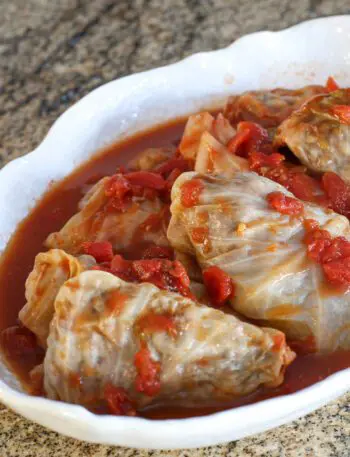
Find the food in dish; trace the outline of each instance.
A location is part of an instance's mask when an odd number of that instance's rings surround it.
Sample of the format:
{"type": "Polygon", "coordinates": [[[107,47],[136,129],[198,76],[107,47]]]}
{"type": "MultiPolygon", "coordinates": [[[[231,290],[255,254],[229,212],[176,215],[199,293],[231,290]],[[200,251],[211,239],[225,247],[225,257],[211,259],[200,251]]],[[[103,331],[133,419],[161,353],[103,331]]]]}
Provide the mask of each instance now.
{"type": "Polygon", "coordinates": [[[334,247],[343,242],[350,249],[350,232],[348,219],[324,208],[298,200],[282,186],[275,182],[251,172],[237,173],[231,179],[189,172],[181,175],[174,184],[172,191],[171,219],[167,236],[175,248],[195,257],[202,269],[204,277],[211,267],[218,268],[229,276],[235,286],[235,293],[228,298],[233,308],[246,317],[262,321],[267,325],[283,330],[291,342],[306,343],[309,349],[314,345],[314,350],[331,352],[337,349],[350,349],[350,315],[349,292],[342,289],[342,278],[338,277],[330,267],[332,261],[320,263],[315,247],[325,232],[329,237],[329,244],[321,255],[332,257],[334,247]],[[198,186],[200,191],[195,202],[189,206],[183,201],[185,188],[198,186]]]}
{"type": "Polygon", "coordinates": [[[306,101],[317,94],[324,93],[324,87],[316,85],[311,85],[303,88],[294,90],[278,88],[271,90],[248,91],[239,95],[231,96],[228,100],[224,113],[225,117],[232,123],[235,124],[241,121],[249,121],[257,123],[266,128],[273,128],[279,126],[283,121],[306,101]]]}
{"type": "Polygon", "coordinates": [[[47,352],[44,362],[44,383],[45,391],[48,397],[99,408],[105,400],[117,409],[128,409],[128,414],[135,414],[135,410],[148,404],[170,399],[191,404],[208,398],[221,400],[237,395],[249,393],[261,385],[275,386],[280,384],[286,367],[294,359],[294,353],[286,346],[284,335],[275,329],[261,329],[213,308],[199,305],[190,299],[157,287],[147,282],[139,284],[127,282],[105,271],[88,271],[66,282],[61,288],[55,302],[55,313],[51,326],[47,352]],[[124,404],[114,404],[112,393],[124,397],[124,404]]]}
{"type": "Polygon", "coordinates": [[[63,284],[69,279],[78,275],[87,268],[92,267],[96,262],[92,256],[81,256],[77,258],[70,255],[63,250],[53,249],[49,251],[41,253],[36,256],[34,266],[26,281],[26,304],[21,310],[19,314],[19,319],[25,327],[31,330],[36,336],[38,341],[42,347],[46,348],[46,344],[49,333],[49,326],[54,314],[54,304],[56,296],[63,284]]]}
{"type": "Polygon", "coordinates": [[[350,182],[350,151],[349,147],[350,133],[350,111],[349,107],[350,99],[350,93],[348,89],[334,91],[328,94],[321,94],[307,101],[302,107],[295,111],[279,126],[275,140],[275,146],[286,145],[298,158],[304,164],[311,170],[317,172],[332,172],[336,173],[347,182],[350,182]]]}
{"type": "MultiPolygon", "coordinates": [[[[154,192],[154,197],[150,198],[146,195],[137,195],[139,189],[132,185],[133,176],[142,181],[142,171],[136,174],[130,173],[127,180],[121,173],[112,178],[102,178],[89,192],[80,206],[80,211],[68,221],[66,225],[57,233],[52,233],[46,241],[45,245],[49,248],[62,249],[74,255],[81,252],[83,243],[87,241],[91,242],[106,241],[110,242],[114,250],[119,251],[126,249],[135,243],[143,244],[152,243],[163,246],[168,246],[166,235],[166,216],[167,208],[154,192]],[[147,226],[155,219],[151,231],[147,226]],[[128,202],[122,199],[128,194],[128,202]]],[[[163,186],[163,180],[159,179],[154,185],[163,186]]],[[[144,174],[146,181],[148,175],[144,174]]]]}
{"type": "Polygon", "coordinates": [[[332,78],[323,86],[311,86],[296,90],[255,91],[231,97],[222,113],[203,112],[147,132],[107,149],[52,189],[20,225],[5,253],[0,268],[1,307],[8,310],[1,323],[1,346],[9,364],[32,393],[82,405],[97,413],[169,417],[203,414],[294,391],[350,364],[350,314],[348,300],[350,281],[350,241],[349,234],[350,190],[346,181],[346,150],[335,146],[348,127],[344,109],[331,119],[320,112],[330,100],[341,100],[347,107],[346,90],[339,90],[332,78]],[[325,150],[327,169],[319,165],[325,150]],[[307,147],[310,137],[315,148],[307,147]]]}

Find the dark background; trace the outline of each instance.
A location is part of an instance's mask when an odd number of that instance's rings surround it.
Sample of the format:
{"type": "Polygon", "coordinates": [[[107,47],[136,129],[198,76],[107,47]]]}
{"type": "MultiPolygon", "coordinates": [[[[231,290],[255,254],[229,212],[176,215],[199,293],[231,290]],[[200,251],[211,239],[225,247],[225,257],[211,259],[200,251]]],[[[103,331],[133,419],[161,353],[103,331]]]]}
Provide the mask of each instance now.
{"type": "Polygon", "coordinates": [[[40,142],[50,126],[61,112],[92,89],[112,79],[135,72],[170,63],[198,51],[217,49],[227,45],[243,34],[265,29],[277,30],[309,18],[326,15],[350,12],[350,2],[346,0],[273,0],[248,1],[234,0],[13,0],[0,0],[0,165],[13,158],[29,151],[40,142]]]}

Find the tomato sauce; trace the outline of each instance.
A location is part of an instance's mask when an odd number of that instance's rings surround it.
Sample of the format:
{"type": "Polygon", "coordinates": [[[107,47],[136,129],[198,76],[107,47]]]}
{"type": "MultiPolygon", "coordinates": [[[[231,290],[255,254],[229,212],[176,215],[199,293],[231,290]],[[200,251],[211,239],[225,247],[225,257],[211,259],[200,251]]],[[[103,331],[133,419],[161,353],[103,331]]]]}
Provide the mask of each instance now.
{"type": "MultiPolygon", "coordinates": [[[[25,282],[33,267],[35,256],[44,249],[43,244],[49,234],[59,230],[77,211],[77,206],[83,195],[87,185],[92,185],[105,175],[113,175],[118,167],[124,166],[140,152],[148,147],[161,147],[178,143],[182,135],[186,121],[186,119],[179,119],[164,125],[155,127],[109,147],[98,153],[88,162],[83,165],[61,182],[52,185],[26,218],[19,224],[6,249],[2,255],[0,266],[0,332],[7,328],[18,324],[18,313],[25,303],[25,282]]],[[[36,357],[17,358],[14,350],[9,351],[5,348],[5,354],[8,363],[22,381],[25,386],[30,386],[29,372],[42,359],[43,353],[39,348],[36,357]]]]}
{"type": "MultiPolygon", "coordinates": [[[[0,331],[12,326],[18,325],[18,313],[25,303],[25,281],[33,267],[35,256],[44,249],[43,244],[49,234],[60,229],[77,210],[77,206],[87,186],[107,175],[113,175],[118,167],[124,166],[140,152],[146,148],[168,146],[179,142],[187,119],[178,119],[167,124],[155,127],[109,147],[96,155],[61,182],[52,185],[30,213],[19,225],[2,256],[0,267],[0,331]]],[[[262,389],[248,396],[224,403],[210,405],[205,407],[187,407],[183,405],[166,406],[157,405],[138,412],[143,416],[156,419],[198,416],[293,392],[310,385],[337,371],[350,366],[350,352],[336,352],[331,355],[301,355],[287,368],[285,382],[277,389],[262,389]]],[[[6,341],[2,341],[2,347],[9,365],[23,383],[29,389],[31,381],[29,373],[43,359],[44,351],[38,347],[33,347],[32,337],[18,327],[13,332],[19,332],[21,344],[27,345],[28,353],[6,346],[6,341]]],[[[158,367],[153,365],[149,371],[148,354],[140,352],[135,360],[139,374],[138,389],[154,390],[158,388],[158,367]]],[[[116,411],[122,410],[133,416],[134,412],[125,392],[108,389],[106,398],[116,411]]],[[[191,206],[199,196],[201,189],[196,188],[184,196],[186,206],[191,206]]],[[[108,246],[86,246],[86,250],[99,248],[95,255],[111,258],[108,246]]],[[[229,284],[224,291],[219,288],[220,298],[224,293],[224,298],[233,293],[233,285],[229,284]]],[[[187,162],[182,159],[175,159],[180,162],[173,165],[176,168],[187,170],[187,162]]],[[[122,306],[122,297],[111,297],[111,306],[122,306]]],[[[153,177],[148,174],[130,176],[135,180],[148,180],[153,177]]],[[[242,132],[241,144],[247,141],[242,132]]],[[[238,148],[238,144],[231,144],[231,148],[238,148]]],[[[168,258],[172,254],[165,253],[163,257],[168,258]]],[[[160,325],[160,323],[151,321],[152,325],[160,325]]],[[[171,327],[170,322],[160,322],[171,327]]],[[[276,155],[276,163],[280,161],[280,157],[276,155]]],[[[160,171],[167,173],[172,169],[160,171]]],[[[157,181],[154,185],[161,186],[157,181]]]]}

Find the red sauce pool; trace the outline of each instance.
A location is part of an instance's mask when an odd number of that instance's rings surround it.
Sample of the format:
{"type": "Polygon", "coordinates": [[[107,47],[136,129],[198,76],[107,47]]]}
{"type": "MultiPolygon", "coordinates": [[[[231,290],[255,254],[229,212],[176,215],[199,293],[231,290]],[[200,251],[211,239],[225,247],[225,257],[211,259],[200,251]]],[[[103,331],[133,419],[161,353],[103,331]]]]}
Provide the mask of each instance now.
{"type": "MultiPolygon", "coordinates": [[[[148,130],[109,147],[94,157],[61,182],[52,186],[40,200],[28,216],[21,222],[3,254],[0,266],[0,331],[10,326],[18,324],[17,316],[19,311],[25,304],[24,287],[26,278],[32,269],[35,257],[43,248],[43,242],[51,232],[58,231],[71,216],[75,213],[85,185],[97,181],[101,176],[113,174],[118,166],[125,165],[145,148],[165,146],[176,143],[180,140],[186,120],[181,119],[148,130]]],[[[287,370],[284,385],[275,389],[263,389],[248,396],[223,404],[217,404],[202,408],[187,408],[183,405],[170,407],[157,406],[143,411],[141,415],[151,418],[170,418],[198,416],[293,392],[310,385],[344,368],[350,367],[350,351],[348,352],[338,352],[331,355],[300,355],[287,370]]],[[[8,364],[25,385],[29,386],[29,372],[42,358],[43,354],[39,349],[34,357],[23,359],[7,359],[8,364]]]]}

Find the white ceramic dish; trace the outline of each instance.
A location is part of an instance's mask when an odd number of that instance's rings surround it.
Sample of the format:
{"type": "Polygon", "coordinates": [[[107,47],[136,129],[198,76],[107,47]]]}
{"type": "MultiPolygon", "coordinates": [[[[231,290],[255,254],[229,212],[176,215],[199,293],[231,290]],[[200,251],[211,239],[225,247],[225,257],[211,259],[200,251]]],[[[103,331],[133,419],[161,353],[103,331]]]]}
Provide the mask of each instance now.
{"type": "MultiPolygon", "coordinates": [[[[349,46],[350,28],[350,15],[310,21],[280,32],[260,32],[237,40],[234,44],[223,50],[195,55],[176,64],[123,78],[100,87],[77,103],[59,118],[38,148],[29,154],[8,164],[0,171],[0,252],[4,249],[18,222],[23,218],[52,181],[60,180],[106,144],[166,120],[219,104],[227,95],[248,89],[271,88],[278,86],[297,87],[312,83],[324,83],[328,75],[334,75],[341,85],[349,85],[350,50],[349,46]],[[18,199],[18,187],[22,193],[18,199]]],[[[186,448],[212,445],[237,439],[269,429],[293,420],[321,406],[350,389],[350,369],[344,370],[308,388],[296,393],[204,417],[178,420],[152,421],[140,418],[96,416],[82,407],[30,396],[22,392],[15,378],[0,364],[0,400],[24,416],[61,433],[86,441],[143,448],[186,448]]]]}

